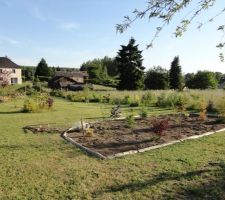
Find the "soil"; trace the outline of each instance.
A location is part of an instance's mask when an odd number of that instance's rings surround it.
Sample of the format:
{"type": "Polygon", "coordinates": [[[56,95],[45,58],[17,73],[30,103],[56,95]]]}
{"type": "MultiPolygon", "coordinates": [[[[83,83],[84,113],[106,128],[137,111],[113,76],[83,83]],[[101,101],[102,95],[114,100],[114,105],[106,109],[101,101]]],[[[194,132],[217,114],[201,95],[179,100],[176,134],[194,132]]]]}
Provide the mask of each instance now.
{"type": "Polygon", "coordinates": [[[216,118],[208,118],[204,121],[201,121],[197,116],[189,117],[181,116],[180,118],[176,115],[163,115],[165,116],[151,117],[143,119],[136,119],[133,128],[129,126],[126,120],[112,120],[97,122],[89,125],[93,131],[93,135],[88,137],[83,131],[72,131],[68,133],[68,137],[72,139],[83,146],[88,148],[105,156],[111,156],[120,153],[132,150],[136,150],[170,142],[176,140],[185,138],[196,135],[200,135],[207,132],[214,131],[224,128],[225,124],[218,124],[216,118]],[[154,132],[153,125],[155,121],[168,120],[169,120],[169,127],[164,131],[162,136],[154,132]]]}

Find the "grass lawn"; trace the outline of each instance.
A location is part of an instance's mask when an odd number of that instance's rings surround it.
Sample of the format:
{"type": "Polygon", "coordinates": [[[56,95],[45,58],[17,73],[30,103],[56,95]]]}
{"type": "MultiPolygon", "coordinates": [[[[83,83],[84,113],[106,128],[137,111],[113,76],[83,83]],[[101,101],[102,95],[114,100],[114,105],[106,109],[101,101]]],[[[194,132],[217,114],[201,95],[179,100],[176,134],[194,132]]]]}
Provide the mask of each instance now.
{"type": "MultiPolygon", "coordinates": [[[[171,146],[156,150],[124,157],[112,160],[100,160],[86,155],[78,149],[64,141],[58,134],[43,134],[37,135],[23,133],[22,127],[27,125],[53,123],[65,126],[71,126],[81,118],[88,118],[93,120],[106,114],[109,107],[96,104],[72,103],[61,99],[56,99],[54,111],[48,112],[29,114],[17,112],[21,109],[22,101],[13,102],[0,104],[0,198],[1,200],[16,199],[45,199],[69,199],[156,199],[225,199],[225,133],[219,133],[212,136],[193,141],[188,141],[171,146]]],[[[165,112],[162,109],[150,108],[151,113],[165,112]]]]}

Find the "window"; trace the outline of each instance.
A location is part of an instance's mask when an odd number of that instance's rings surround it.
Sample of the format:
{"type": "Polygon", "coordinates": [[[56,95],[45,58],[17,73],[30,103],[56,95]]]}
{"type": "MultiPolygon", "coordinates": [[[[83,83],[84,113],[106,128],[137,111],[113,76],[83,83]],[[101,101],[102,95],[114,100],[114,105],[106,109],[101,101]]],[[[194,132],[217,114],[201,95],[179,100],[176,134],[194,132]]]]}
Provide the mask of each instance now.
{"type": "Polygon", "coordinates": [[[18,78],[11,78],[11,84],[17,84],[18,82],[18,78]]]}
{"type": "Polygon", "coordinates": [[[16,70],[14,69],[12,69],[12,73],[16,73],[16,70]]]}
{"type": "Polygon", "coordinates": [[[4,72],[2,71],[4,70],[0,69],[0,73],[4,72]]]}

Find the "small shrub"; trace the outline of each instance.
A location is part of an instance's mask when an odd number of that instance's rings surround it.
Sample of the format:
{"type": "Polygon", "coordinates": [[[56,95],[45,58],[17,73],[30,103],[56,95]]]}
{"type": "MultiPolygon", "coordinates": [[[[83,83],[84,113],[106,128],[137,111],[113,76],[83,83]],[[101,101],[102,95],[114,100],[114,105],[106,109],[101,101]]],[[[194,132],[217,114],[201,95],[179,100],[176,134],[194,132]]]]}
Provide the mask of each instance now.
{"type": "Polygon", "coordinates": [[[116,106],[111,109],[111,117],[113,118],[117,118],[121,116],[121,110],[120,105],[118,105],[116,106]]]}
{"type": "Polygon", "coordinates": [[[37,103],[37,102],[32,99],[28,99],[26,100],[25,101],[23,107],[23,112],[28,113],[34,113],[39,111],[39,107],[37,103]]]}
{"type": "Polygon", "coordinates": [[[140,117],[143,118],[147,118],[148,114],[147,109],[144,107],[142,107],[140,111],[140,117]]]}
{"type": "Polygon", "coordinates": [[[204,100],[201,101],[199,107],[200,105],[199,110],[200,110],[199,114],[199,118],[201,121],[205,121],[207,117],[206,114],[207,110],[205,109],[207,108],[206,104],[204,100]]]}
{"type": "Polygon", "coordinates": [[[102,102],[102,96],[100,94],[94,93],[93,92],[91,99],[90,97],[89,102],[95,103],[99,103],[102,102]]]}
{"type": "Polygon", "coordinates": [[[138,107],[139,106],[139,102],[132,102],[132,104],[131,102],[129,106],[132,107],[138,107]]]}
{"type": "Polygon", "coordinates": [[[206,112],[213,113],[217,112],[216,106],[215,105],[213,101],[209,100],[206,110],[208,111],[206,112]]]}
{"type": "Polygon", "coordinates": [[[153,93],[149,92],[147,92],[147,93],[143,95],[141,99],[141,103],[146,106],[151,106],[153,102],[154,103],[156,99],[156,97],[153,93]]]}
{"type": "Polygon", "coordinates": [[[85,133],[87,137],[93,137],[94,135],[94,129],[90,128],[89,128],[85,130],[85,133]]]}
{"type": "Polygon", "coordinates": [[[128,95],[127,95],[122,99],[121,104],[126,105],[130,105],[131,103],[131,97],[128,95]]]}
{"type": "Polygon", "coordinates": [[[135,124],[134,116],[135,115],[131,114],[127,116],[126,119],[126,120],[128,127],[132,128],[135,124]]]}
{"type": "Polygon", "coordinates": [[[166,131],[169,127],[169,119],[163,119],[165,120],[154,121],[153,124],[153,132],[160,136],[161,138],[164,134],[165,136],[164,131],[166,131]]]}
{"type": "Polygon", "coordinates": [[[49,97],[46,101],[46,102],[48,109],[51,109],[53,107],[54,101],[53,99],[49,97]]]}
{"type": "Polygon", "coordinates": [[[219,119],[220,117],[220,121],[225,123],[225,98],[222,98],[218,103],[216,107],[217,108],[219,115],[220,113],[219,119]]]}

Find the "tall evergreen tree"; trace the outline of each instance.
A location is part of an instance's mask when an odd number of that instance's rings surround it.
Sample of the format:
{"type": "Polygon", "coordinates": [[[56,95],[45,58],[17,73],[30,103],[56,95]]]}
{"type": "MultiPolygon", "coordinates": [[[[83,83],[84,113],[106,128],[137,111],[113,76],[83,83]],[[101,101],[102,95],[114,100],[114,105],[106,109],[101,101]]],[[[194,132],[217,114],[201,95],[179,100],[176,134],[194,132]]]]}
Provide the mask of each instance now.
{"type": "Polygon", "coordinates": [[[39,76],[43,76],[48,77],[51,75],[51,70],[48,66],[44,58],[42,58],[38,65],[36,69],[35,76],[35,77],[39,76]]]}
{"type": "Polygon", "coordinates": [[[118,64],[119,80],[119,82],[118,89],[123,90],[134,90],[143,88],[144,74],[144,69],[145,69],[142,64],[143,59],[141,53],[143,52],[138,50],[138,45],[135,45],[135,39],[131,38],[127,46],[121,46],[121,50],[119,50],[116,60],[118,64]]]}
{"type": "Polygon", "coordinates": [[[170,84],[171,89],[182,89],[182,84],[183,86],[182,79],[182,71],[181,67],[179,63],[179,58],[177,55],[172,62],[171,65],[171,67],[169,72],[169,76],[170,84]]]}

